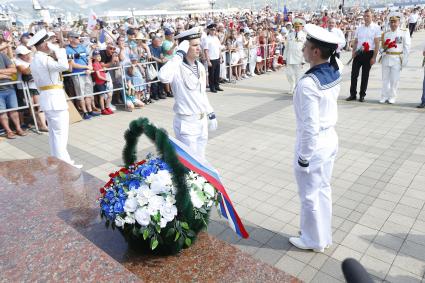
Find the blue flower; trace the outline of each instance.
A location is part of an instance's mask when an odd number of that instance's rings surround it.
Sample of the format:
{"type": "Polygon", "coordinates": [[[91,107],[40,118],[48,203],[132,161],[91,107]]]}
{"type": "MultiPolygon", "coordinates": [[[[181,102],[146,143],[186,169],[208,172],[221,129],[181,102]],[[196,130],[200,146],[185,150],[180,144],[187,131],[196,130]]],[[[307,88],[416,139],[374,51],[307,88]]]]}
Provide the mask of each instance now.
{"type": "Polygon", "coordinates": [[[116,202],[114,205],[114,213],[117,214],[123,213],[124,211],[123,207],[121,202],[116,202]]]}
{"type": "Polygon", "coordinates": [[[105,198],[108,200],[114,199],[115,197],[115,193],[113,189],[109,190],[108,190],[105,195],[105,198]]]}
{"type": "Polygon", "coordinates": [[[131,191],[132,190],[136,189],[140,187],[140,181],[136,179],[133,179],[129,181],[128,183],[128,187],[131,191]]]}

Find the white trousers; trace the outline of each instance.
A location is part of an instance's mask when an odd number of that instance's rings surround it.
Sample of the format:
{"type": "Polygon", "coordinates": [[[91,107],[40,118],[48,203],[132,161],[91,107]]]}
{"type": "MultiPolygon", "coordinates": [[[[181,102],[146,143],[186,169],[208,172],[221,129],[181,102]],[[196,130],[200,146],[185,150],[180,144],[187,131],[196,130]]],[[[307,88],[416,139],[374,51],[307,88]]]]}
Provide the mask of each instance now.
{"type": "Polygon", "coordinates": [[[381,99],[386,100],[392,99],[396,99],[397,93],[398,88],[399,84],[401,68],[400,64],[396,64],[392,66],[386,66],[382,65],[382,76],[383,86],[381,95],[381,99]]]}
{"type": "Polygon", "coordinates": [[[257,53],[257,48],[252,48],[248,51],[250,52],[249,55],[249,71],[251,75],[254,74],[256,65],[257,53]]]}
{"type": "Polygon", "coordinates": [[[290,88],[289,89],[290,93],[293,93],[295,86],[298,81],[302,76],[303,75],[302,64],[288,64],[286,69],[286,73],[290,88]]]}
{"type": "Polygon", "coordinates": [[[51,155],[68,163],[71,163],[71,159],[69,154],[67,150],[68,137],[69,129],[69,113],[67,109],[65,110],[53,110],[45,111],[45,114],[48,125],[49,133],[49,142],[51,155]]]}
{"type": "Polygon", "coordinates": [[[175,115],[173,123],[174,132],[177,139],[189,147],[193,153],[204,159],[205,159],[205,154],[208,137],[208,121],[206,115],[201,119],[199,119],[199,115],[187,116],[179,115],[175,115]]]}
{"type": "Polygon", "coordinates": [[[335,130],[332,128],[321,132],[320,131],[316,149],[310,161],[309,167],[305,168],[298,165],[298,156],[295,156],[294,168],[299,194],[301,204],[300,221],[301,239],[306,246],[316,249],[320,249],[332,244],[332,198],[330,182],[333,169],[334,162],[338,148],[338,138],[335,130]]]}

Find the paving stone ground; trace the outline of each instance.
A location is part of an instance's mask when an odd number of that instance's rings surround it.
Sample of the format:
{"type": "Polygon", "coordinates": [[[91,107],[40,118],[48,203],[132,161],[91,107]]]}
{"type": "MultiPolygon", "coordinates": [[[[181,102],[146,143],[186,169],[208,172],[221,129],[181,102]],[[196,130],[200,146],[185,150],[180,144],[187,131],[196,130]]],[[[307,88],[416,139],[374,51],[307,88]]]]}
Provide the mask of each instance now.
{"type": "MultiPolygon", "coordinates": [[[[224,222],[213,212],[209,232],[251,254],[257,258],[308,282],[339,282],[343,280],[340,265],[343,259],[350,257],[360,260],[377,282],[425,282],[425,111],[413,107],[418,104],[422,91],[423,69],[421,65],[425,31],[414,34],[409,64],[402,71],[398,102],[394,105],[382,105],[378,104],[381,88],[381,67],[377,65],[372,67],[366,103],[344,102],[349,93],[351,67],[345,67],[339,103],[339,121],[337,127],[340,147],[333,175],[333,213],[334,245],[323,254],[298,250],[289,244],[287,237],[298,234],[299,220],[299,202],[292,167],[295,127],[292,97],[287,94],[288,84],[283,72],[272,73],[224,86],[226,92],[208,95],[218,117],[219,129],[210,136],[207,151],[207,158],[220,172],[231,197],[251,236],[248,240],[237,238],[224,222]]],[[[121,154],[124,143],[122,134],[131,120],[143,116],[172,133],[172,99],[167,99],[131,113],[120,111],[113,115],[73,124],[70,129],[69,152],[76,161],[84,165],[84,170],[106,181],[108,173],[122,165],[121,154]]],[[[33,133],[28,136],[11,141],[0,138],[0,161],[44,156],[48,155],[48,140],[46,134],[38,135],[33,133]]],[[[145,137],[139,141],[139,157],[153,148],[145,137]]],[[[347,52],[342,58],[346,63],[350,56],[347,52]]]]}

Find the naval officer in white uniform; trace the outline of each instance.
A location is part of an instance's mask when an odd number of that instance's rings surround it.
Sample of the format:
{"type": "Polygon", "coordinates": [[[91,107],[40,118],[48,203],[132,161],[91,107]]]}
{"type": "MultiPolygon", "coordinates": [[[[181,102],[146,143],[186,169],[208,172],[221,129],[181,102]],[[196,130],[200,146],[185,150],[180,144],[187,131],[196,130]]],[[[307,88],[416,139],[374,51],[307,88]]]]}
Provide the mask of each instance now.
{"type": "Polygon", "coordinates": [[[396,47],[390,48],[382,54],[382,76],[383,86],[381,96],[380,103],[385,103],[394,104],[396,101],[397,92],[400,78],[400,73],[403,67],[407,65],[409,52],[411,41],[408,29],[400,29],[400,21],[403,15],[399,12],[393,12],[388,15],[390,29],[382,34],[381,41],[381,46],[382,50],[386,41],[396,42],[396,47]]]}
{"type": "Polygon", "coordinates": [[[77,165],[71,159],[67,149],[69,126],[69,117],[68,106],[61,76],[61,72],[68,70],[69,67],[65,49],[59,47],[47,41],[50,38],[44,29],[36,33],[28,42],[28,46],[34,46],[37,50],[31,63],[30,67],[33,78],[40,95],[40,108],[45,114],[49,130],[49,142],[51,155],[56,157],[80,169],[83,165],[77,165]],[[52,51],[58,60],[56,60],[49,55],[52,51]]]}
{"type": "Polygon", "coordinates": [[[170,83],[175,97],[175,101],[173,109],[175,114],[173,125],[176,138],[185,144],[196,154],[205,160],[205,153],[208,137],[208,130],[214,131],[217,127],[217,120],[208,99],[206,91],[206,72],[204,67],[198,60],[201,50],[200,43],[201,31],[198,26],[189,30],[182,32],[175,37],[179,42],[175,56],[161,68],[158,75],[162,83],[170,83]]]}
{"type": "Polygon", "coordinates": [[[341,75],[335,55],[340,42],[336,35],[316,25],[308,24],[304,27],[308,37],[303,49],[303,55],[310,68],[297,83],[293,100],[297,126],[294,165],[294,170],[298,188],[301,205],[300,220],[300,227],[301,233],[299,237],[292,237],[288,240],[295,246],[301,249],[311,249],[317,252],[323,252],[325,248],[332,244],[332,232],[331,221],[332,211],[331,188],[330,184],[333,167],[338,148],[338,138],[334,128],[337,121],[337,100],[340,90],[341,75]]]}
{"type": "Polygon", "coordinates": [[[290,86],[289,93],[293,94],[295,86],[297,82],[301,77],[303,73],[302,67],[305,62],[303,56],[302,49],[304,44],[306,40],[306,35],[303,29],[304,24],[304,20],[297,18],[293,21],[294,26],[294,30],[288,34],[287,39],[285,46],[284,53],[284,59],[286,62],[286,73],[288,81],[290,86]]]}

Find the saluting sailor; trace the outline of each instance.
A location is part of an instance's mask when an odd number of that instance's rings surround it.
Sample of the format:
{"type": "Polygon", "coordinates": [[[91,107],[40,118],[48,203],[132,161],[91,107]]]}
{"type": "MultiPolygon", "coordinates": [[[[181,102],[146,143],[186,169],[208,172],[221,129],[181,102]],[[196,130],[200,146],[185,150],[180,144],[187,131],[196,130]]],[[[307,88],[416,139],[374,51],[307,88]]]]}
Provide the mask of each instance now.
{"type": "Polygon", "coordinates": [[[205,159],[205,153],[208,137],[208,130],[214,131],[217,127],[217,120],[208,99],[206,91],[206,72],[204,67],[198,60],[201,50],[200,43],[201,31],[198,26],[174,36],[179,42],[176,55],[162,67],[158,75],[162,83],[170,83],[175,97],[175,101],[173,109],[175,114],[173,125],[174,131],[177,139],[185,144],[196,154],[200,157],[205,159]]]}
{"type": "Polygon", "coordinates": [[[31,72],[40,95],[40,108],[45,114],[49,130],[49,142],[51,155],[56,157],[80,169],[83,166],[75,164],[71,159],[67,149],[69,126],[69,117],[68,106],[61,76],[61,72],[68,70],[69,67],[65,49],[59,47],[47,41],[49,37],[46,30],[42,29],[33,36],[28,42],[28,46],[36,48],[36,52],[30,66],[31,72]],[[52,51],[58,60],[54,59],[49,55],[52,51]]]}
{"type": "Polygon", "coordinates": [[[382,54],[382,77],[383,85],[380,103],[384,103],[387,102],[393,105],[396,101],[397,91],[399,86],[400,74],[403,66],[406,66],[408,59],[409,52],[411,41],[408,29],[400,29],[400,21],[403,15],[399,12],[393,12],[389,14],[389,20],[390,30],[382,34],[381,41],[381,49],[385,49],[385,42],[395,42],[396,46],[388,49],[382,54]]]}
{"type": "Polygon", "coordinates": [[[303,73],[302,67],[305,62],[303,56],[302,48],[306,40],[306,35],[303,29],[304,24],[305,26],[305,21],[299,18],[295,18],[293,22],[294,30],[288,34],[286,43],[284,51],[284,59],[286,62],[287,67],[286,72],[287,77],[290,87],[289,94],[293,94],[295,86],[297,82],[301,77],[303,73]]]}
{"type": "Polygon", "coordinates": [[[296,86],[293,100],[297,126],[295,151],[294,170],[298,188],[301,205],[300,222],[301,237],[292,237],[288,240],[295,246],[301,249],[312,249],[317,252],[323,252],[325,248],[332,244],[332,229],[331,225],[332,209],[331,188],[330,184],[333,167],[338,148],[338,138],[334,127],[337,121],[337,100],[340,90],[341,75],[335,55],[340,39],[334,34],[316,25],[306,24],[307,40],[303,49],[303,55],[310,68],[299,81],[296,86]]]}

